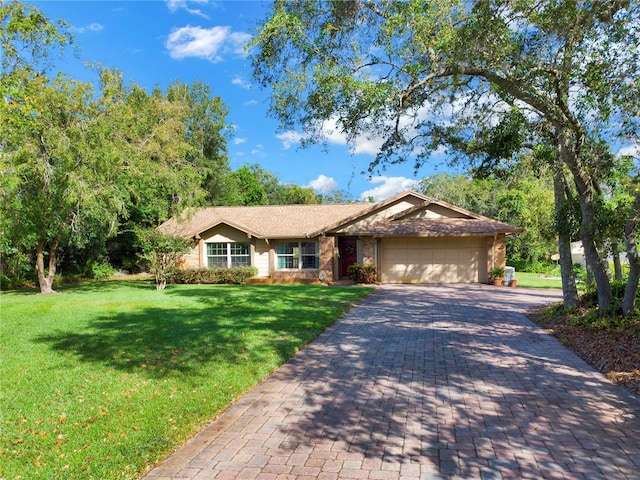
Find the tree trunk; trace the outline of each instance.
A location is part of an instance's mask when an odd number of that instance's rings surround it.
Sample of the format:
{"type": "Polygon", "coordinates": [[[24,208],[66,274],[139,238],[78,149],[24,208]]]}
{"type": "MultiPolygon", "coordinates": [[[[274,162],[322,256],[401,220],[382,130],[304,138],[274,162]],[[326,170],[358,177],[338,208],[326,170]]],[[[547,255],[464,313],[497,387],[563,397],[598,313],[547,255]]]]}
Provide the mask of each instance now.
{"type": "Polygon", "coordinates": [[[595,288],[595,283],[593,273],[591,267],[587,264],[585,269],[586,271],[586,283],[587,289],[591,291],[591,290],[595,288]]]}
{"type": "Polygon", "coordinates": [[[156,290],[159,291],[164,290],[166,287],[166,274],[164,273],[164,269],[160,266],[156,266],[155,270],[154,270],[156,290]]]}
{"type": "Polygon", "coordinates": [[[571,244],[570,233],[567,227],[562,224],[564,221],[566,197],[565,192],[565,180],[562,165],[559,161],[554,166],[554,194],[556,219],[558,234],[558,246],[560,258],[560,262],[563,296],[563,304],[565,308],[572,308],[578,305],[578,296],[574,273],[571,254],[571,244]]]}
{"type": "Polygon", "coordinates": [[[49,250],[48,259],[48,272],[45,268],[44,257],[45,253],[44,249],[45,241],[41,240],[36,247],[36,268],[40,290],[40,294],[51,294],[56,293],[53,289],[53,283],[55,275],[56,265],[55,257],[58,243],[57,240],[53,242],[49,250]]]}
{"type": "Polygon", "coordinates": [[[638,285],[640,278],[640,255],[638,254],[637,235],[638,218],[640,211],[640,191],[636,195],[632,211],[625,225],[625,241],[627,249],[627,256],[630,268],[629,274],[622,305],[623,315],[626,316],[633,313],[635,306],[638,285]]]}
{"type": "Polygon", "coordinates": [[[613,260],[614,270],[614,279],[617,281],[622,281],[623,279],[622,268],[620,260],[620,249],[619,245],[618,240],[613,240],[612,238],[611,243],[611,252],[613,260]]]}
{"type": "Polygon", "coordinates": [[[571,243],[568,235],[559,234],[558,239],[558,244],[560,259],[559,261],[561,269],[561,273],[563,296],[563,303],[565,308],[572,308],[577,306],[578,300],[578,293],[573,268],[573,264],[571,254],[571,243]]]}
{"type": "Polygon", "coordinates": [[[581,223],[580,232],[586,261],[592,272],[596,285],[599,309],[606,310],[611,306],[613,298],[609,278],[602,259],[597,249],[595,232],[596,224],[594,193],[588,175],[580,163],[576,146],[574,141],[576,134],[566,127],[558,127],[556,138],[557,142],[558,156],[568,167],[571,171],[578,194],[581,212],[581,223]]]}
{"type": "Polygon", "coordinates": [[[608,248],[601,242],[596,242],[597,249],[599,253],[599,257],[602,261],[604,271],[609,281],[613,278],[608,258],[610,253],[608,248]]]}

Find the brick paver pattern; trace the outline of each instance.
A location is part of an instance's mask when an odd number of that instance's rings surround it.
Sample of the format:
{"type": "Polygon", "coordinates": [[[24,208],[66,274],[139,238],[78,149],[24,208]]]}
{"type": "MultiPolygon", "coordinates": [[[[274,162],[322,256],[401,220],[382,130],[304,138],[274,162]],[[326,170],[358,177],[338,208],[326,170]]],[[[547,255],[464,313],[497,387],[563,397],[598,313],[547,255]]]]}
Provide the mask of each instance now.
{"type": "Polygon", "coordinates": [[[146,480],[181,479],[199,480],[220,479],[267,480],[322,479],[526,479],[640,479],[640,401],[607,380],[521,314],[527,307],[559,300],[559,292],[478,285],[447,286],[383,286],[245,396],[147,475],[146,480]]]}

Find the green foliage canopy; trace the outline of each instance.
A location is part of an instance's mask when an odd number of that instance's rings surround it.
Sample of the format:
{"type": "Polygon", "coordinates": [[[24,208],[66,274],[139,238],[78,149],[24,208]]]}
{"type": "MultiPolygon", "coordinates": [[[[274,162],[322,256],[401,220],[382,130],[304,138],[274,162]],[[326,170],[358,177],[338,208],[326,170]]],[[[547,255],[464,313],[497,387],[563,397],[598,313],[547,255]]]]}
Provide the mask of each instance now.
{"type": "Polygon", "coordinates": [[[11,73],[27,70],[42,74],[52,66],[54,53],[61,54],[67,46],[72,45],[74,40],[64,20],[53,22],[44,15],[36,8],[24,3],[15,1],[9,1],[0,3],[0,66],[2,70],[3,82],[9,82],[11,73]]]}
{"type": "Polygon", "coordinates": [[[1,4],[0,40],[3,46],[3,69],[0,75],[0,170],[0,229],[3,235],[2,252],[34,252],[41,293],[51,293],[59,249],[66,246],[80,247],[97,239],[103,242],[130,219],[137,223],[155,225],[188,206],[202,202],[205,194],[201,186],[215,160],[226,161],[222,131],[226,110],[218,98],[213,97],[207,87],[197,84],[192,88],[176,83],[165,95],[158,90],[148,93],[136,84],[125,85],[122,73],[100,68],[98,86],[73,80],[62,73],[51,79],[47,74],[49,53],[68,43],[70,37],[36,9],[17,2],[1,4]]]}
{"type": "Polygon", "coordinates": [[[638,74],[638,3],[633,1],[557,2],[507,2],[484,0],[465,2],[458,0],[370,2],[356,0],[347,2],[302,2],[276,1],[253,43],[252,59],[256,78],[264,85],[273,89],[272,111],[287,129],[301,124],[309,132],[318,132],[323,122],[332,118],[349,137],[374,132],[387,140],[376,162],[417,156],[417,165],[428,159],[431,152],[446,140],[447,125],[454,125],[456,134],[472,133],[512,114],[510,106],[518,106],[531,119],[583,131],[587,123],[637,135],[637,120],[633,115],[640,103],[640,96],[633,84],[638,74]],[[616,117],[615,126],[606,122],[616,117]]]}

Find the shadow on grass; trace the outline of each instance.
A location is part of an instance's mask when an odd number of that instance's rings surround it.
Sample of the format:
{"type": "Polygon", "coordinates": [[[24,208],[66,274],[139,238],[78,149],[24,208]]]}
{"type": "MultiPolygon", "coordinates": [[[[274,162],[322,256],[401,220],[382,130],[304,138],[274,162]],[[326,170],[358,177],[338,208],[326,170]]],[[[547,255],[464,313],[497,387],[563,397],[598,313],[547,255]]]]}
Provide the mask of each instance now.
{"type": "Polygon", "coordinates": [[[114,291],[123,287],[144,290],[153,290],[155,287],[152,279],[144,278],[140,278],[136,279],[121,279],[99,280],[89,280],[78,283],[73,283],[54,286],[54,290],[59,293],[90,292],[103,292],[114,291]]]}
{"type": "MultiPolygon", "coordinates": [[[[76,283],[54,284],[53,288],[56,294],[79,293],[104,292],[114,291],[126,286],[130,288],[145,290],[151,289],[155,289],[153,281],[145,278],[129,280],[114,279],[112,280],[88,280],[76,283]]],[[[19,296],[39,295],[41,290],[37,287],[29,287],[10,290],[5,290],[0,293],[3,295],[21,295],[19,296]]]]}
{"type": "MultiPolygon", "coordinates": [[[[157,294],[164,296],[176,297],[176,303],[171,306],[148,307],[129,311],[119,311],[93,318],[83,331],[60,330],[35,338],[37,342],[45,343],[53,350],[72,354],[85,362],[93,362],[128,372],[137,371],[154,378],[180,374],[199,376],[208,374],[208,370],[217,366],[246,364],[281,364],[338,318],[361,296],[349,291],[328,291],[320,287],[224,286],[205,286],[191,287],[170,286],[167,290],[157,294]]],[[[92,285],[85,285],[73,291],[108,291],[116,288],[109,282],[92,285]]],[[[150,289],[154,287],[132,281],[128,287],[150,289]]]]}

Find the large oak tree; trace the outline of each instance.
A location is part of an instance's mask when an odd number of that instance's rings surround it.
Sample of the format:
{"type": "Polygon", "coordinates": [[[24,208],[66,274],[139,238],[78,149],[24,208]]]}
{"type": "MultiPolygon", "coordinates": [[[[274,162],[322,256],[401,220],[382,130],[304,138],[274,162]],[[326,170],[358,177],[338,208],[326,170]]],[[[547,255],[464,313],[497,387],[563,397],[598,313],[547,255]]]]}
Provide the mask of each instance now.
{"type": "Polygon", "coordinates": [[[544,141],[552,145],[561,168],[567,168],[578,194],[581,213],[580,233],[588,263],[595,277],[601,309],[611,306],[612,296],[604,257],[600,253],[597,226],[598,179],[594,167],[585,155],[589,145],[606,138],[638,135],[640,14],[637,1],[624,0],[506,0],[312,1],[277,0],[252,43],[252,57],[255,75],[262,85],[272,88],[272,111],[286,129],[302,125],[310,142],[317,140],[328,121],[352,139],[365,135],[382,137],[385,141],[372,167],[410,159],[418,168],[434,150],[452,138],[471,137],[517,110],[544,141]]]}

